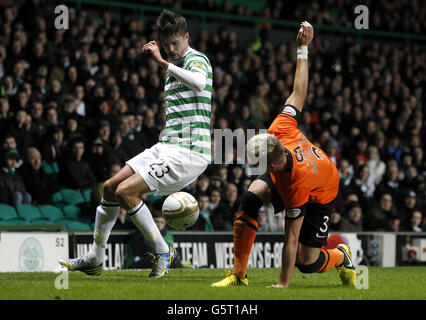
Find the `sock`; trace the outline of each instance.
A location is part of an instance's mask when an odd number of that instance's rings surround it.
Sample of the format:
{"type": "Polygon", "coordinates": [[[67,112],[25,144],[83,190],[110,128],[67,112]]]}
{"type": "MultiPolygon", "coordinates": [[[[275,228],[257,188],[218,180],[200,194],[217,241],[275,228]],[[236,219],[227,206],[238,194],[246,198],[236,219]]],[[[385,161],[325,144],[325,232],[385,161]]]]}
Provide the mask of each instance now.
{"type": "Polygon", "coordinates": [[[339,250],[335,248],[336,249],[323,250],[322,249],[320,254],[324,254],[325,256],[325,262],[317,272],[322,273],[327,271],[332,267],[336,267],[341,265],[344,261],[344,254],[339,250]]]}
{"type": "Polygon", "coordinates": [[[94,233],[94,241],[92,246],[91,251],[95,253],[95,262],[98,264],[104,261],[104,254],[107,242],[112,229],[117,219],[120,209],[120,205],[117,203],[109,202],[103,199],[102,198],[101,203],[96,210],[96,215],[94,233]]]}
{"type": "Polygon", "coordinates": [[[258,222],[254,219],[245,214],[243,210],[237,214],[237,218],[234,222],[234,235],[233,239],[234,243],[234,260],[233,273],[237,275],[239,278],[243,279],[246,277],[246,273],[248,262],[249,257],[251,249],[254,243],[257,232],[258,222]]]}
{"type": "Polygon", "coordinates": [[[165,253],[169,252],[169,247],[163,238],[156,224],[155,223],[151,213],[147,206],[141,201],[137,206],[127,211],[128,214],[133,222],[143,234],[146,239],[151,242],[153,246],[156,253],[165,253]]]}

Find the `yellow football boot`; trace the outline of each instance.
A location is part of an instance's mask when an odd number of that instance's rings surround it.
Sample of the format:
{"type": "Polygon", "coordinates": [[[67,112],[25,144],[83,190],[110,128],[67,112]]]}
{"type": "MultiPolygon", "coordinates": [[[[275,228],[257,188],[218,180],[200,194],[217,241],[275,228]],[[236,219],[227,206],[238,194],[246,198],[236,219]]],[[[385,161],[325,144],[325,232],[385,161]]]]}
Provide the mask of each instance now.
{"type": "Polygon", "coordinates": [[[345,285],[355,286],[356,278],[356,273],[355,268],[352,261],[351,256],[350,248],[345,244],[339,244],[336,248],[342,252],[343,252],[344,256],[344,261],[340,266],[336,266],[337,269],[341,280],[344,286],[345,285]]]}
{"type": "Polygon", "coordinates": [[[240,286],[248,286],[248,280],[247,276],[243,279],[241,279],[230,271],[225,271],[226,277],[220,281],[214,283],[210,285],[213,287],[221,287],[240,286]]]}

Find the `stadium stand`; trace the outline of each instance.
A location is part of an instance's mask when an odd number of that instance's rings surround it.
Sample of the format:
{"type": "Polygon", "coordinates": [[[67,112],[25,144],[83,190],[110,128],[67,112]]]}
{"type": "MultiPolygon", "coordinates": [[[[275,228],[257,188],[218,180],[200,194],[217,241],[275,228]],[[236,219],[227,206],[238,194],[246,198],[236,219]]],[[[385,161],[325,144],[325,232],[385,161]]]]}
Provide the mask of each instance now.
{"type": "Polygon", "coordinates": [[[19,217],[27,221],[31,221],[30,222],[35,219],[39,219],[43,217],[42,216],[38,207],[32,205],[26,204],[21,204],[16,207],[19,217]]]}
{"type": "Polygon", "coordinates": [[[6,221],[7,220],[19,218],[19,217],[14,207],[11,206],[6,204],[0,204],[0,210],[1,214],[0,216],[0,220],[6,221]]]}
{"type": "MultiPolygon", "coordinates": [[[[424,116],[426,104],[426,40],[426,8],[421,0],[410,1],[406,5],[390,0],[368,1],[372,20],[369,28],[386,32],[361,38],[352,28],[353,8],[348,1],[216,1],[181,1],[164,0],[155,2],[156,11],[118,7],[132,2],[116,2],[116,6],[99,6],[101,2],[65,1],[70,8],[70,30],[55,30],[52,15],[55,1],[41,1],[37,6],[31,1],[20,1],[14,5],[0,8],[0,134],[2,152],[0,182],[0,225],[27,224],[31,221],[63,224],[66,229],[90,230],[95,215],[79,209],[89,204],[92,190],[107,177],[109,165],[120,164],[157,142],[159,133],[164,126],[163,76],[161,70],[137,52],[140,45],[155,37],[154,20],[162,6],[178,10],[194,10],[190,45],[208,54],[214,68],[213,113],[215,117],[210,129],[267,128],[291,91],[295,65],[294,28],[300,19],[310,21],[319,28],[310,50],[310,82],[300,128],[309,138],[326,151],[338,167],[341,175],[341,191],[340,202],[332,222],[334,230],[410,230],[412,213],[421,211],[423,231],[426,220],[426,155],[422,137],[426,137],[424,116]],[[29,171],[26,156],[29,148],[35,148],[42,158],[29,171]],[[31,194],[31,204],[17,204],[15,192],[31,194]],[[43,195],[36,195],[30,177],[38,177],[43,195]],[[205,12],[226,18],[227,23],[214,24],[205,12]],[[349,212],[359,206],[362,213],[359,221],[352,221],[349,212]],[[15,170],[6,167],[6,159],[17,154],[15,170]],[[71,148],[80,142],[84,145],[80,152],[71,148]],[[52,180],[62,187],[60,191],[52,187],[52,180]],[[389,195],[388,204],[382,200],[384,193],[389,195]],[[413,11],[420,19],[409,19],[413,11]],[[380,43],[381,36],[393,39],[380,43]],[[373,13],[387,7],[379,16],[373,13]],[[79,221],[83,215],[90,223],[79,221]],[[406,14],[396,15],[402,9],[406,14]]],[[[232,230],[232,222],[242,194],[252,179],[245,165],[212,165],[203,176],[185,189],[195,195],[208,194],[210,202],[207,211],[215,230],[232,230]],[[237,192],[234,200],[234,185],[237,192]]],[[[268,223],[272,232],[283,228],[278,219],[268,214],[268,223]]],[[[146,202],[154,208],[161,208],[161,198],[150,196],[146,202]]],[[[153,0],[139,3],[154,6],[153,0]]],[[[205,224],[201,223],[194,227],[203,230],[205,224]]]]}
{"type": "Polygon", "coordinates": [[[52,205],[41,205],[40,208],[40,210],[42,217],[48,219],[53,222],[59,219],[64,218],[64,213],[59,208],[52,205]]]}

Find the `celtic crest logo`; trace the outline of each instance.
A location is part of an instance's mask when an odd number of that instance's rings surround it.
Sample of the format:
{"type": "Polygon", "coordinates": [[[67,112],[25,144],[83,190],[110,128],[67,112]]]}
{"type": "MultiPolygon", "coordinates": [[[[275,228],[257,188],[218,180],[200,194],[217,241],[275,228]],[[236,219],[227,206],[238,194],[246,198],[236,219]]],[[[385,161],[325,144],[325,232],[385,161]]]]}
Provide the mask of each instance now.
{"type": "Polygon", "coordinates": [[[44,259],[44,255],[42,247],[40,243],[37,239],[33,237],[28,237],[30,238],[25,239],[22,244],[19,251],[19,262],[20,270],[25,272],[42,271],[43,267],[44,259]]]}

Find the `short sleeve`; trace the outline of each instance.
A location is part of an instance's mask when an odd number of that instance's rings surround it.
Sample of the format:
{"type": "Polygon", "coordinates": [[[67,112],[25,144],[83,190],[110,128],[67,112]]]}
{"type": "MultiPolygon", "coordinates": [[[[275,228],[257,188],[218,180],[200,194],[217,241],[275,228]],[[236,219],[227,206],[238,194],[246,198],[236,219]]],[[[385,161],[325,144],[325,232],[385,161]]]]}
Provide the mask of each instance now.
{"type": "Polygon", "coordinates": [[[300,119],[301,113],[298,109],[291,105],[285,105],[275,119],[269,128],[268,133],[274,134],[279,138],[282,136],[293,136],[296,131],[298,131],[297,127],[299,119],[300,119]]]}
{"type": "Polygon", "coordinates": [[[287,219],[293,219],[298,218],[304,215],[306,206],[309,200],[309,196],[310,192],[309,188],[298,187],[294,188],[291,188],[286,192],[284,202],[286,205],[286,210],[285,214],[287,219]]]}
{"type": "Polygon", "coordinates": [[[296,207],[285,209],[285,219],[288,219],[293,220],[301,217],[305,215],[306,208],[306,204],[303,205],[298,207],[296,207]]]}
{"type": "Polygon", "coordinates": [[[207,60],[203,57],[200,55],[196,55],[192,54],[186,59],[185,64],[185,69],[195,72],[199,72],[203,74],[207,77],[208,75],[208,71],[207,60]]]}
{"type": "Polygon", "coordinates": [[[283,114],[292,117],[297,123],[300,121],[301,113],[297,108],[291,105],[285,105],[282,109],[280,113],[280,115],[283,114]]]}

